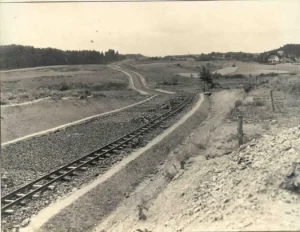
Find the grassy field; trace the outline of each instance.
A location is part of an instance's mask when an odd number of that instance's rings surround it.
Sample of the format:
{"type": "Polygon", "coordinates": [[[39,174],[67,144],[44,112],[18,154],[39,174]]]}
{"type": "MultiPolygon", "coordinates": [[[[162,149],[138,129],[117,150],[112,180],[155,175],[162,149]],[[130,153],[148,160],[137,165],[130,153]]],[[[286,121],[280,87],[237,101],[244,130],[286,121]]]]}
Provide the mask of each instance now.
{"type": "Polygon", "coordinates": [[[44,68],[7,72],[0,73],[1,77],[1,104],[3,105],[11,103],[31,101],[37,99],[49,97],[57,99],[65,97],[79,97],[84,98],[93,95],[98,96],[110,94],[111,95],[118,94],[122,91],[129,92],[133,92],[128,90],[128,81],[126,76],[119,72],[103,65],[79,65],[77,66],[47,67],[44,68]]]}
{"type": "Polygon", "coordinates": [[[214,80],[225,88],[231,88],[242,87],[247,84],[253,84],[256,80],[256,75],[261,81],[265,77],[274,77],[278,75],[282,76],[286,75],[291,76],[300,72],[300,66],[291,64],[282,64],[274,65],[260,64],[252,62],[243,62],[231,60],[205,61],[194,61],[190,60],[188,61],[155,61],[151,62],[147,61],[146,62],[142,61],[133,62],[129,67],[142,74],[151,86],[159,88],[164,88],[172,90],[189,90],[198,91],[200,86],[199,77],[199,68],[204,65],[210,68],[211,72],[216,72],[225,75],[234,76],[234,78],[220,78],[214,80]]]}

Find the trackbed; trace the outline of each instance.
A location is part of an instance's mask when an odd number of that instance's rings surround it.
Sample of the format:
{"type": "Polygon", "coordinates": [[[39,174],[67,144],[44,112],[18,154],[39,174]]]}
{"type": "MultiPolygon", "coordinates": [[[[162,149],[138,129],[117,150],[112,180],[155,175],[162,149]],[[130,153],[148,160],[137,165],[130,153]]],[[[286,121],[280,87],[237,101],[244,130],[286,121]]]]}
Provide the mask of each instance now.
{"type": "Polygon", "coordinates": [[[99,178],[90,184],[59,201],[42,210],[32,221],[29,227],[21,231],[62,231],[71,230],[76,228],[76,231],[90,231],[113,210],[114,210],[121,201],[125,198],[124,194],[132,192],[137,185],[142,181],[144,177],[154,172],[157,168],[166,158],[169,151],[181,143],[188,134],[207,117],[209,105],[207,100],[202,94],[192,109],[185,114],[182,118],[169,128],[162,134],[150,141],[146,147],[139,149],[119,163],[99,178]]]}

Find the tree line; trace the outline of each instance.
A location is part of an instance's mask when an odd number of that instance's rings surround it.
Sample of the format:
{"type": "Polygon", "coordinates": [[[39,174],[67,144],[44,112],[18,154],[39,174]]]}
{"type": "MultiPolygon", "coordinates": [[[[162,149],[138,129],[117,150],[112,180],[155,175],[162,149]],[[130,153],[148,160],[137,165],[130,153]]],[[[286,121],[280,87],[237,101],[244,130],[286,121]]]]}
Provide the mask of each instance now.
{"type": "Polygon", "coordinates": [[[43,66],[60,65],[92,64],[107,64],[112,62],[119,61],[125,59],[125,56],[118,53],[119,52],[112,49],[107,50],[109,51],[102,52],[85,50],[77,51],[71,51],[69,50],[65,51],[57,49],[49,48],[35,48],[31,46],[11,45],[0,46],[0,69],[7,69],[22,68],[43,66]]]}

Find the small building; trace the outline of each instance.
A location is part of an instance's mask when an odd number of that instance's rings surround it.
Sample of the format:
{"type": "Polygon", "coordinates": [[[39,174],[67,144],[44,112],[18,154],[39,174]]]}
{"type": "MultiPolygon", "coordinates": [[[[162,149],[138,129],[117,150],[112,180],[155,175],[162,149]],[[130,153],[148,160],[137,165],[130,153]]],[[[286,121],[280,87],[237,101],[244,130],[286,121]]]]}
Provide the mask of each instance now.
{"type": "Polygon", "coordinates": [[[268,58],[268,63],[271,64],[275,64],[279,63],[279,57],[276,55],[270,55],[268,58]]]}

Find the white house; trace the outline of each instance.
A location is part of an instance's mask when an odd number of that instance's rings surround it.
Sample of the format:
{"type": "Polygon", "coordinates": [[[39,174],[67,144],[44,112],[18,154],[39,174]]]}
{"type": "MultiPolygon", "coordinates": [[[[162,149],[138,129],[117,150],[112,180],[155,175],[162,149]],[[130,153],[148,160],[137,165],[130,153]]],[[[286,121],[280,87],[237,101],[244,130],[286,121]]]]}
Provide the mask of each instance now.
{"type": "Polygon", "coordinates": [[[268,63],[272,64],[276,64],[279,63],[279,57],[276,55],[270,55],[268,58],[268,63]]]}

